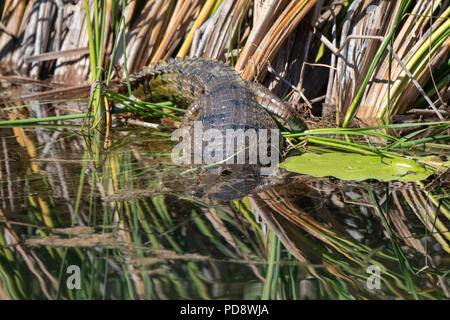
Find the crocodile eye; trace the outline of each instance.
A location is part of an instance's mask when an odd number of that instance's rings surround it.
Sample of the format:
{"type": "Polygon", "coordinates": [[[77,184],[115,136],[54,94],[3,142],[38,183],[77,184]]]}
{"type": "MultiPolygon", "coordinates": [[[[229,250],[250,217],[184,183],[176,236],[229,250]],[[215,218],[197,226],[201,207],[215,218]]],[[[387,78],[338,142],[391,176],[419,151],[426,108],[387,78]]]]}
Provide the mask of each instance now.
{"type": "Polygon", "coordinates": [[[232,172],[232,171],[228,169],[225,169],[221,171],[220,175],[223,176],[227,176],[231,174],[232,172]]]}

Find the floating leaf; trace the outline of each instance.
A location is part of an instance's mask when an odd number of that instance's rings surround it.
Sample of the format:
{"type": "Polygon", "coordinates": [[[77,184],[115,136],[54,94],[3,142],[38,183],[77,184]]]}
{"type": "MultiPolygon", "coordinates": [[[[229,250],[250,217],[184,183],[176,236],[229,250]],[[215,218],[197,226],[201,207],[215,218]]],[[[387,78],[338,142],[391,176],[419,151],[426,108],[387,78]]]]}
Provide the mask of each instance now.
{"type": "Polygon", "coordinates": [[[332,176],[344,180],[354,180],[359,181],[369,179],[376,179],[382,181],[390,181],[394,180],[405,181],[418,181],[423,180],[435,172],[431,170],[427,169],[414,160],[403,158],[391,158],[376,156],[369,156],[357,154],[341,153],[333,152],[322,154],[307,153],[301,156],[291,157],[286,160],[278,166],[292,172],[310,175],[316,177],[332,176]]]}

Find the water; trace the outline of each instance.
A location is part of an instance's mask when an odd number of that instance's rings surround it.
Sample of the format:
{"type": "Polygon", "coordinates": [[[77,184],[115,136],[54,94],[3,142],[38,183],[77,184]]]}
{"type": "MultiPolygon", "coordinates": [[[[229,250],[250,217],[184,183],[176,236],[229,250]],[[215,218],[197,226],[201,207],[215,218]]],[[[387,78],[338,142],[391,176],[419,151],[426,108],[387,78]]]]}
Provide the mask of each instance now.
{"type": "Polygon", "coordinates": [[[156,130],[137,127],[113,128],[109,148],[96,154],[95,141],[81,134],[79,128],[49,127],[30,127],[0,128],[0,290],[0,297],[12,299],[62,298],[71,299],[345,299],[447,298],[449,282],[449,218],[446,214],[442,188],[431,188],[432,197],[418,183],[348,182],[330,178],[319,179],[294,174],[283,176],[283,183],[259,194],[226,204],[190,197],[188,178],[178,174],[185,169],[174,167],[170,160],[170,130],[156,130]]]}

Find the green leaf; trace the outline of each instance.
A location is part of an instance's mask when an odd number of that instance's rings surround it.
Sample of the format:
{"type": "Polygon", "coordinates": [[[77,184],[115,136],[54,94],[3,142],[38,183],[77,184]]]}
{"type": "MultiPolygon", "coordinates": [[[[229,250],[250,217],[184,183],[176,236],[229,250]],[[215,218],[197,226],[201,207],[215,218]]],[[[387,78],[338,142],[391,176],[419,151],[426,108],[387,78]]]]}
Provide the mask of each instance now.
{"type": "Polygon", "coordinates": [[[413,160],[404,158],[391,158],[376,156],[333,152],[322,154],[307,153],[301,156],[291,157],[279,164],[279,167],[293,172],[310,175],[316,177],[332,176],[344,180],[354,180],[359,181],[369,179],[376,179],[382,181],[389,181],[393,180],[406,181],[418,181],[423,180],[435,172],[428,169],[413,160]]]}

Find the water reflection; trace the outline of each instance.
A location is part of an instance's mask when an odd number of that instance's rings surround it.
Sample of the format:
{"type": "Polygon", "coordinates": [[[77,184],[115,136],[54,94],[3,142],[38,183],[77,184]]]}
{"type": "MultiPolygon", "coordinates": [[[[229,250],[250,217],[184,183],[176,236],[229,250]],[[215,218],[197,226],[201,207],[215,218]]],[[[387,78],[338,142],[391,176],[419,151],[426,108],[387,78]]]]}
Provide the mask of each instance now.
{"type": "Polygon", "coordinates": [[[174,166],[170,159],[170,132],[141,129],[115,128],[109,150],[101,153],[102,159],[94,158],[87,150],[92,150],[88,140],[73,129],[16,127],[0,129],[1,150],[0,175],[0,295],[4,298],[131,299],[217,299],[222,298],[245,299],[276,298],[282,299],[317,298],[381,299],[402,298],[443,298],[448,296],[449,215],[445,191],[438,187],[431,192],[414,183],[344,182],[331,179],[314,179],[306,176],[286,175],[282,184],[242,200],[228,203],[218,202],[208,197],[193,197],[186,187],[192,186],[193,177],[179,174],[186,169],[174,166]],[[78,283],[75,270],[69,266],[79,266],[78,283]],[[373,270],[379,270],[381,278],[377,278],[373,270]],[[72,290],[79,283],[80,290],[72,290]]]}

